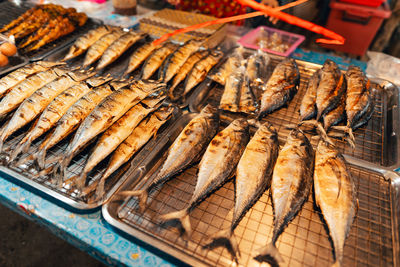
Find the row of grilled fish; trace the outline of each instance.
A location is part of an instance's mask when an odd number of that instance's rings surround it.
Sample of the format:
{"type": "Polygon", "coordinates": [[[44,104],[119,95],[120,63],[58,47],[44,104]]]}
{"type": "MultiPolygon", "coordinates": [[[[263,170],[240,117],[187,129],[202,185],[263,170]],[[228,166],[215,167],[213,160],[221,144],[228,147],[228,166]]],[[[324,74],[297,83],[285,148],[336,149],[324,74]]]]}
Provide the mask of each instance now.
{"type": "MultiPolygon", "coordinates": [[[[19,129],[34,121],[31,127],[17,146],[10,151],[8,160],[12,163],[22,153],[26,153],[34,141],[44,134],[49,133],[33,155],[20,158],[16,165],[22,164],[28,160],[35,160],[41,171],[38,175],[43,175],[54,170],[59,186],[65,181],[67,168],[72,159],[99,135],[100,137],[88,159],[82,172],[79,176],[70,178],[68,184],[72,183],[82,192],[87,176],[102,160],[115,151],[108,167],[99,184],[99,192],[102,193],[105,180],[116,170],[131,158],[157,131],[170,117],[174,109],[171,105],[159,108],[165,97],[165,84],[151,81],[116,80],[112,82],[110,77],[92,77],[95,73],[81,70],[70,70],[64,66],[57,63],[43,62],[38,62],[20,69],[0,79],[0,84],[3,97],[0,101],[0,115],[2,119],[9,117],[0,130],[0,147],[3,152],[3,146],[6,140],[19,129]],[[75,130],[77,130],[63,155],[54,162],[46,161],[47,151],[63,140],[75,130]]],[[[92,185],[91,190],[86,189],[85,195],[97,189],[92,185]]],[[[97,194],[98,198],[103,194],[97,194]]]]}
{"type": "MultiPolygon", "coordinates": [[[[166,83],[170,83],[168,96],[173,100],[188,94],[193,88],[204,80],[211,68],[221,60],[223,53],[217,50],[202,50],[203,40],[197,40],[193,39],[188,41],[181,45],[170,42],[166,42],[160,45],[155,45],[151,42],[145,43],[131,54],[128,66],[123,76],[130,74],[143,65],[140,74],[138,78],[147,80],[153,77],[157,74],[157,80],[166,83]],[[175,91],[180,83],[184,83],[182,92],[175,91]]],[[[96,68],[101,70],[113,62],[138,41],[145,38],[147,34],[128,32],[116,27],[102,26],[98,28],[90,31],[85,35],[79,38],[71,47],[64,60],[69,60],[87,52],[82,66],[87,67],[99,60],[96,68]]]]}
{"type": "Polygon", "coordinates": [[[145,210],[149,193],[155,188],[200,160],[196,186],[191,199],[184,209],[159,216],[163,222],[179,221],[184,231],[190,236],[191,228],[189,215],[193,208],[233,176],[236,175],[235,184],[235,201],[231,226],[211,235],[211,241],[206,247],[215,247],[215,244],[225,244],[235,257],[239,254],[238,245],[233,234],[235,228],[246,213],[269,186],[271,191],[274,210],[274,229],[271,243],[261,249],[256,259],[261,260],[272,258],[278,263],[283,260],[275,246],[277,239],[287,225],[297,214],[308,197],[314,180],[316,203],[320,208],[327,224],[334,244],[336,264],[340,265],[342,261],[344,243],[355,216],[356,202],[354,183],[343,158],[333,146],[322,140],[318,144],[315,157],[312,146],[301,130],[293,129],[279,153],[278,132],[267,122],[259,126],[254,136],[250,139],[249,126],[247,121],[243,119],[234,120],[230,125],[217,134],[219,116],[216,109],[208,105],[185,127],[169,149],[167,157],[152,182],[137,191],[126,191],[118,193],[123,196],[135,196],[139,198],[140,210],[145,210]]]}
{"type": "Polygon", "coordinates": [[[336,63],[330,60],[326,60],[321,69],[315,72],[308,82],[307,89],[300,106],[300,120],[305,121],[314,119],[317,121],[323,120],[324,131],[328,131],[331,127],[336,125],[347,118],[347,125],[332,128],[341,129],[349,133],[350,139],[354,142],[353,130],[368,122],[372,115],[374,110],[374,102],[372,96],[370,81],[366,77],[363,71],[358,67],[351,65],[343,76],[336,63]]]}

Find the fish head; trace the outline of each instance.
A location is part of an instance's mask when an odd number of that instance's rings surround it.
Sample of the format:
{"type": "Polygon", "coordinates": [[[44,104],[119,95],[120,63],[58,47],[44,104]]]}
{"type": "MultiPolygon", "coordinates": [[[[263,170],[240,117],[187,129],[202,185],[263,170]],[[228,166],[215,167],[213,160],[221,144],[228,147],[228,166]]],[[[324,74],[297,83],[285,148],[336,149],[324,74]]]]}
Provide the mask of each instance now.
{"type": "Polygon", "coordinates": [[[363,76],[363,73],[361,69],[357,66],[356,66],[353,65],[349,66],[347,71],[346,72],[346,77],[359,76],[363,76]]]}
{"type": "Polygon", "coordinates": [[[260,125],[258,130],[266,134],[267,135],[272,135],[277,136],[277,132],[275,128],[271,123],[267,122],[266,122],[261,125],[260,125]]]}
{"type": "Polygon", "coordinates": [[[333,71],[333,72],[338,70],[339,68],[337,64],[333,61],[329,59],[327,59],[324,63],[322,67],[322,71],[326,71],[329,72],[333,71]]]}
{"type": "Polygon", "coordinates": [[[160,121],[165,121],[169,119],[172,114],[174,110],[174,106],[173,105],[169,105],[167,106],[163,106],[157,110],[154,114],[160,121]]]}
{"type": "Polygon", "coordinates": [[[324,140],[321,139],[318,144],[316,149],[318,154],[324,155],[335,154],[337,153],[336,150],[333,145],[330,144],[324,140]]]}
{"type": "Polygon", "coordinates": [[[247,120],[241,118],[239,119],[234,120],[231,124],[235,131],[248,131],[249,129],[249,125],[247,121],[247,120]]]}
{"type": "Polygon", "coordinates": [[[201,110],[201,114],[208,115],[212,115],[218,113],[218,111],[217,107],[214,106],[210,104],[208,104],[201,110]]]}

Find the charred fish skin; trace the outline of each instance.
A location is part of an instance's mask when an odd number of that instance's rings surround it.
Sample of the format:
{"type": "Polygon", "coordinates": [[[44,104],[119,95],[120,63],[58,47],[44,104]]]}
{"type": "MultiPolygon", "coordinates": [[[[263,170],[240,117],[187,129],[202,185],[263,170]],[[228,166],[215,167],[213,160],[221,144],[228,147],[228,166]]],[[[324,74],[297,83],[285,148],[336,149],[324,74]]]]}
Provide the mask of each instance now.
{"type": "Polygon", "coordinates": [[[187,76],[191,70],[194,66],[196,64],[202,59],[209,55],[209,50],[204,50],[202,51],[198,51],[192,54],[182,66],[176,74],[173,79],[172,84],[168,89],[169,94],[168,94],[170,99],[172,100],[176,100],[181,96],[175,95],[174,89],[183,81],[184,81],[187,76]]]}
{"type": "Polygon", "coordinates": [[[166,159],[155,179],[144,189],[136,191],[130,191],[129,195],[138,197],[141,211],[143,212],[146,206],[148,195],[152,189],[159,185],[164,183],[189,166],[193,163],[199,160],[205,149],[217,132],[219,124],[219,114],[216,108],[208,105],[201,110],[201,112],[188,123],[171,146],[166,159]]]}
{"type": "Polygon", "coordinates": [[[178,47],[178,45],[170,42],[168,42],[162,46],[154,51],[152,53],[146,60],[143,65],[142,70],[140,76],[141,79],[150,79],[153,74],[157,71],[163,63],[165,59],[173,53],[178,47]]]}
{"type": "Polygon", "coordinates": [[[278,156],[279,148],[278,136],[274,127],[267,122],[260,126],[246,147],[237,166],[235,185],[236,183],[235,202],[232,221],[230,227],[220,231],[211,236],[214,242],[218,240],[224,240],[232,249],[235,256],[239,252],[237,243],[233,235],[234,230],[245,214],[264,192],[269,186],[271,181],[272,171],[278,156]]]}
{"type": "Polygon", "coordinates": [[[284,146],[279,153],[273,172],[271,183],[271,193],[274,211],[274,225],[271,243],[259,250],[259,254],[256,259],[262,261],[268,256],[274,259],[279,265],[283,260],[275,244],[279,236],[287,225],[297,214],[301,209],[303,204],[307,199],[311,190],[313,179],[313,170],[314,156],[313,149],[309,141],[302,131],[294,128],[289,135],[287,140],[284,146]]]}
{"type": "Polygon", "coordinates": [[[165,222],[174,220],[178,220],[181,224],[186,233],[190,236],[191,230],[189,215],[191,209],[230,178],[231,178],[249,139],[249,127],[247,121],[243,119],[236,119],[229,126],[217,134],[212,140],[208,146],[199,164],[199,168],[198,177],[195,189],[191,199],[187,207],[179,211],[169,213],[161,216],[161,220],[165,222]]]}
{"type": "Polygon", "coordinates": [[[98,40],[102,37],[110,32],[110,28],[106,26],[101,26],[97,28],[89,31],[89,32],[82,36],[77,39],[71,47],[69,51],[63,60],[65,61],[76,57],[82,54],[92,45],[98,40]]]}
{"type": "Polygon", "coordinates": [[[199,49],[203,42],[203,40],[201,40],[191,39],[178,48],[171,56],[166,63],[165,67],[161,76],[162,77],[162,81],[166,83],[170,81],[178,72],[179,70],[192,54],[199,49]]]}
{"type": "Polygon", "coordinates": [[[325,131],[329,131],[330,127],[336,125],[345,119],[345,113],[346,97],[346,93],[343,93],[341,97],[340,101],[337,107],[334,109],[330,111],[323,116],[323,122],[325,131]]]}
{"type": "Polygon", "coordinates": [[[316,71],[310,78],[308,81],[307,88],[304,96],[301,102],[299,111],[300,113],[300,120],[302,121],[309,120],[315,118],[317,114],[316,101],[317,90],[320,80],[319,71],[316,71]]]}
{"type": "Polygon", "coordinates": [[[150,42],[145,44],[139,48],[134,52],[130,58],[127,70],[125,71],[124,76],[132,72],[138,68],[151,54],[155,49],[159,48],[160,47],[152,44],[154,43],[150,42]]]}
{"type": "Polygon", "coordinates": [[[252,113],[256,111],[257,109],[258,104],[255,96],[252,90],[251,81],[250,83],[249,76],[245,75],[242,82],[239,93],[240,93],[239,98],[239,112],[248,113],[252,113]]]}
{"type": "Polygon", "coordinates": [[[110,45],[106,50],[102,56],[97,66],[96,67],[97,71],[104,68],[113,62],[117,59],[127,50],[138,41],[143,38],[148,34],[144,33],[140,33],[128,32],[121,36],[110,45]]]}
{"type": "Polygon", "coordinates": [[[209,55],[198,62],[192,69],[187,77],[185,81],[184,90],[184,95],[187,95],[193,88],[204,80],[211,69],[214,66],[221,60],[223,56],[223,52],[218,50],[213,50],[215,51],[211,51],[209,55]]]}
{"type": "Polygon", "coordinates": [[[336,63],[329,59],[325,61],[325,62],[320,70],[320,81],[317,90],[316,102],[317,110],[317,122],[325,114],[337,107],[342,95],[346,89],[346,81],[341,73],[339,68],[336,63]]]}
{"type": "Polygon", "coordinates": [[[261,105],[259,115],[258,114],[259,119],[272,112],[280,108],[292,99],[297,92],[300,79],[300,75],[298,67],[296,61],[288,58],[278,64],[275,68],[271,76],[268,81],[263,88],[264,91],[261,97],[261,105]]]}
{"type": "Polygon", "coordinates": [[[332,266],[341,266],[343,258],[343,250],[345,242],[355,217],[357,206],[357,199],[354,181],[343,157],[334,147],[320,140],[316,150],[314,178],[314,185],[316,205],[320,208],[325,221],[327,224],[331,238],[332,238],[335,255],[335,264],[332,266]]]}
{"type": "Polygon", "coordinates": [[[227,79],[225,85],[223,94],[221,97],[219,108],[223,110],[226,110],[232,112],[238,112],[239,110],[240,92],[241,90],[244,77],[242,75],[245,70],[245,61],[242,61],[241,66],[234,71],[232,73],[227,79]]]}

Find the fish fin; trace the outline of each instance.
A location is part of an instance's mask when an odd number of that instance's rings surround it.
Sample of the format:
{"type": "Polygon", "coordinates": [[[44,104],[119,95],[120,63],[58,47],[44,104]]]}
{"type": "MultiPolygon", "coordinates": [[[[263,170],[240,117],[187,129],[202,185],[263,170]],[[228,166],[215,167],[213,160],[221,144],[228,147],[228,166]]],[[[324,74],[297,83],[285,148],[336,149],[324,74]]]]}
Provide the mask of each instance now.
{"type": "Polygon", "coordinates": [[[237,263],[238,263],[238,259],[240,256],[240,252],[238,244],[234,235],[231,229],[232,228],[226,228],[228,229],[221,230],[215,233],[208,238],[211,239],[209,243],[202,248],[206,248],[211,249],[221,246],[225,246],[232,255],[237,263]]]}
{"type": "Polygon", "coordinates": [[[351,127],[348,127],[348,131],[349,137],[350,139],[348,141],[350,145],[351,145],[354,150],[355,146],[355,138],[353,134],[353,131],[351,127]]]}
{"type": "Polygon", "coordinates": [[[254,258],[258,261],[262,262],[263,261],[268,261],[272,259],[273,262],[278,264],[279,265],[283,263],[284,261],[281,255],[275,245],[272,242],[267,245],[259,249],[258,252],[259,254],[255,257],[254,258]]]}
{"type": "Polygon", "coordinates": [[[148,195],[148,191],[146,190],[138,190],[134,191],[124,191],[119,193],[120,196],[134,196],[138,197],[139,201],[139,205],[141,213],[142,211],[143,213],[145,209],[147,204],[148,195]]]}
{"type": "Polygon", "coordinates": [[[163,224],[166,224],[174,221],[178,221],[181,225],[184,231],[186,232],[187,236],[191,236],[191,227],[189,215],[187,209],[185,209],[178,211],[169,213],[167,214],[161,215],[160,218],[163,224]]]}

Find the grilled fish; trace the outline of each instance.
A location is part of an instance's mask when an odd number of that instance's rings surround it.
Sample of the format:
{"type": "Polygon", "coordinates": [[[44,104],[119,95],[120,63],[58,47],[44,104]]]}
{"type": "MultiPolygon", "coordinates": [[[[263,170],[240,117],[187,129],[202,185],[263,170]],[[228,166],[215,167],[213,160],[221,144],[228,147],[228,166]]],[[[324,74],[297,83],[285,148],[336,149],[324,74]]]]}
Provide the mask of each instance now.
{"type": "Polygon", "coordinates": [[[317,89],[320,81],[319,72],[320,71],[316,71],[310,78],[308,81],[307,88],[304,96],[301,102],[300,107],[300,120],[303,121],[313,119],[317,114],[316,101],[317,89]]]}
{"type": "Polygon", "coordinates": [[[188,123],[171,146],[168,152],[168,155],[160,171],[152,182],[143,189],[136,191],[126,191],[120,193],[123,195],[137,196],[139,199],[140,210],[143,212],[146,206],[148,195],[152,189],[161,184],[163,184],[168,180],[195,162],[199,160],[206,147],[217,132],[219,121],[219,115],[217,111],[214,107],[208,105],[201,110],[201,112],[188,123]]]}
{"type": "Polygon", "coordinates": [[[12,88],[6,96],[1,99],[0,104],[0,118],[4,118],[7,114],[17,108],[24,100],[30,96],[37,90],[58,77],[64,74],[67,71],[59,68],[53,68],[35,74],[29,77],[12,88]]]}
{"type": "Polygon", "coordinates": [[[238,112],[239,110],[240,93],[243,81],[243,73],[245,70],[244,61],[242,61],[242,65],[231,73],[231,74],[227,79],[225,85],[223,94],[221,97],[219,108],[223,110],[225,110],[233,112],[238,112]]]}
{"type": "Polygon", "coordinates": [[[258,86],[262,84],[264,79],[268,78],[267,77],[268,66],[270,59],[267,53],[266,53],[260,49],[255,53],[253,54],[247,59],[246,76],[249,81],[249,85],[253,88],[258,86]]]}
{"type": "Polygon", "coordinates": [[[203,42],[203,40],[199,40],[191,39],[178,48],[168,59],[165,65],[165,67],[163,71],[162,78],[163,82],[167,83],[168,82],[173,78],[175,74],[177,74],[180,69],[192,54],[199,49],[203,42]]]}
{"type": "Polygon", "coordinates": [[[170,42],[167,42],[161,47],[154,51],[153,52],[146,60],[142,68],[141,75],[140,74],[141,79],[149,79],[160,67],[166,58],[170,55],[177,49],[178,45],[170,42]]]}
{"type": "Polygon", "coordinates": [[[175,93],[175,89],[187,76],[195,64],[197,64],[201,59],[205,57],[209,54],[209,50],[205,50],[201,51],[198,51],[192,54],[182,66],[176,74],[173,79],[172,84],[168,90],[169,92],[169,98],[172,100],[177,100],[180,96],[175,93]]]}
{"type": "Polygon", "coordinates": [[[344,244],[349,232],[355,216],[358,202],[356,195],[355,186],[351,175],[347,167],[343,156],[332,146],[323,141],[320,141],[316,150],[314,178],[314,185],[316,205],[320,208],[323,216],[328,227],[330,235],[332,239],[335,255],[335,264],[332,266],[342,266],[344,244]]]}
{"type": "Polygon", "coordinates": [[[124,74],[124,76],[132,72],[138,68],[150,55],[154,50],[159,48],[159,46],[155,46],[152,42],[149,42],[140,47],[134,52],[130,58],[128,67],[124,74]]]}
{"type": "Polygon", "coordinates": [[[33,74],[39,72],[44,71],[52,67],[63,64],[64,63],[58,63],[43,61],[38,61],[40,62],[32,63],[24,67],[18,69],[14,71],[0,79],[0,97],[4,96],[5,95],[15,86],[33,74]]]}
{"type": "Polygon", "coordinates": [[[166,96],[154,96],[156,97],[146,98],[138,104],[134,106],[117,121],[109,127],[99,139],[93,151],[91,152],[86,164],[77,181],[77,186],[80,191],[82,188],[90,171],[100,162],[110,154],[132,133],[135,128],[148,114],[157,109],[160,103],[166,96]]]}
{"type": "Polygon", "coordinates": [[[229,179],[234,173],[237,165],[249,139],[248,124],[246,120],[242,119],[236,119],[229,126],[216,135],[208,146],[200,162],[197,183],[193,195],[186,208],[179,211],[169,213],[161,216],[162,221],[166,222],[178,220],[189,237],[191,232],[191,227],[189,217],[189,213],[194,206],[229,179]]]}
{"type": "Polygon", "coordinates": [[[254,94],[251,87],[251,83],[248,76],[244,74],[242,85],[241,83],[239,94],[239,112],[250,113],[256,111],[257,107],[257,102],[254,94]]]}
{"type": "Polygon", "coordinates": [[[102,56],[96,68],[97,70],[102,69],[110,64],[120,57],[122,54],[138,41],[143,38],[148,34],[144,33],[140,33],[128,32],[121,36],[110,45],[106,50],[102,56]]]}
{"type": "Polygon", "coordinates": [[[323,65],[320,71],[320,81],[318,85],[317,92],[316,100],[317,114],[317,121],[319,121],[322,116],[337,106],[341,98],[341,95],[345,92],[346,84],[343,75],[341,75],[340,71],[336,63],[328,59],[323,65]]]}
{"type": "Polygon", "coordinates": [[[278,155],[279,147],[278,136],[276,131],[272,125],[267,122],[260,126],[248,144],[237,166],[236,175],[236,184],[235,203],[232,222],[229,228],[222,230],[212,235],[213,243],[221,240],[233,250],[233,254],[237,256],[238,250],[238,245],[233,235],[234,230],[248,210],[258,199],[269,186],[271,181],[272,171],[278,155]]]}
{"type": "Polygon", "coordinates": [[[184,95],[187,95],[192,89],[193,88],[200,83],[205,79],[208,73],[214,65],[215,65],[222,59],[223,55],[224,54],[220,51],[217,50],[210,52],[210,54],[204,58],[199,61],[192,69],[186,78],[184,87],[185,87],[184,91],[184,95]]]}
{"type": "Polygon", "coordinates": [[[104,53],[111,44],[125,33],[122,29],[117,28],[115,29],[109,33],[103,36],[92,45],[88,50],[84,60],[83,67],[86,67],[92,64],[96,61],[101,58],[104,53]]]}
{"type": "Polygon", "coordinates": [[[238,46],[234,51],[222,65],[218,70],[217,72],[212,75],[210,75],[210,78],[215,81],[222,85],[226,85],[225,84],[230,75],[241,65],[241,61],[243,60],[243,46],[238,46]]]}
{"type": "MultiPolygon", "coordinates": [[[[30,96],[22,102],[7,125],[0,138],[0,147],[3,142],[12,134],[19,129],[35,119],[47,106],[52,100],[66,89],[83,80],[94,74],[80,71],[78,72],[70,72],[61,76],[57,78],[53,81],[47,84],[36,91],[30,96]]],[[[13,151],[13,155],[18,155],[19,153],[18,149],[13,151]]]]}
{"type": "Polygon", "coordinates": [[[303,204],[307,199],[312,186],[312,181],[314,156],[313,149],[309,141],[301,130],[293,129],[289,135],[285,145],[279,153],[273,172],[271,184],[271,193],[274,211],[274,225],[271,243],[259,250],[259,255],[255,257],[258,260],[263,260],[268,256],[274,259],[277,263],[281,263],[283,260],[275,244],[279,236],[283,231],[286,226],[296,215],[300,211],[303,204]]]}
{"type": "Polygon", "coordinates": [[[297,88],[300,80],[300,76],[298,68],[296,63],[294,59],[286,59],[278,64],[275,68],[271,76],[268,81],[263,87],[264,91],[261,98],[261,106],[259,114],[259,119],[272,112],[278,109],[284,105],[292,99],[297,92],[297,88]]]}
{"type": "Polygon", "coordinates": [[[87,193],[96,189],[96,194],[95,198],[97,199],[102,197],[104,192],[104,185],[107,178],[126,162],[149,141],[158,131],[161,127],[163,125],[169,120],[174,109],[171,105],[167,107],[163,107],[158,110],[151,115],[148,119],[144,119],[133,131],[130,136],[121,143],[116,150],[112,156],[109,164],[106,170],[101,179],[98,183],[94,183],[88,188],[83,192],[85,196],[87,193]]]}
{"type": "Polygon", "coordinates": [[[85,95],[72,105],[62,117],[57,124],[55,129],[45,140],[40,146],[38,150],[37,160],[40,167],[44,169],[45,163],[45,159],[47,151],[55,145],[65,138],[71,133],[78,128],[81,123],[99,103],[114,91],[126,86],[128,82],[116,82],[104,85],[95,88],[85,95]]]}
{"type": "Polygon", "coordinates": [[[341,122],[345,117],[346,94],[347,93],[343,93],[341,97],[340,101],[337,107],[325,114],[323,117],[324,130],[327,131],[330,127],[335,125],[341,122]]]}
{"type": "Polygon", "coordinates": [[[79,127],[73,139],[66,150],[64,159],[59,165],[63,176],[70,162],[75,155],[99,134],[103,132],[126,113],[131,108],[147,96],[164,88],[165,88],[165,84],[154,82],[134,81],[129,87],[121,88],[105,98],[85,119],[79,127]]]}
{"type": "Polygon", "coordinates": [[[63,60],[68,60],[76,57],[82,54],[91,47],[94,43],[105,35],[109,33],[111,29],[109,27],[105,26],[101,26],[97,28],[92,30],[91,30],[86,34],[78,38],[71,47],[69,51],[63,60]]]}

